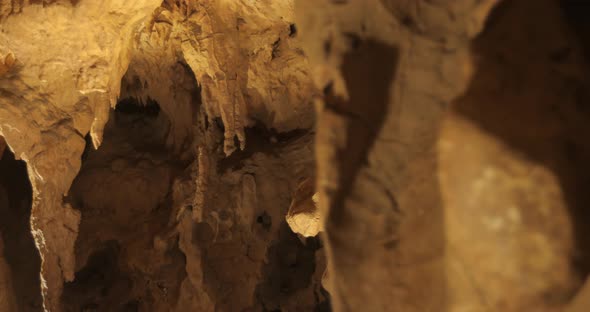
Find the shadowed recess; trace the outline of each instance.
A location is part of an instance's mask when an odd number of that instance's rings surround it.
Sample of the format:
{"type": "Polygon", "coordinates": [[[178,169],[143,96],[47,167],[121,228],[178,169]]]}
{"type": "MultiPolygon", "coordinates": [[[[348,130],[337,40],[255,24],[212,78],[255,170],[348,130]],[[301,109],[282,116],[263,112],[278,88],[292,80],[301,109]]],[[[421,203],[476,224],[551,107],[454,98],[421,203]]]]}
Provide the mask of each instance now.
{"type": "Polygon", "coordinates": [[[353,50],[344,56],[341,71],[345,79],[349,97],[348,101],[333,94],[331,86],[326,87],[325,92],[326,111],[347,118],[348,126],[345,136],[347,140],[344,148],[338,153],[342,156],[337,167],[340,174],[338,194],[332,196],[332,202],[326,224],[344,228],[346,224],[355,222],[344,208],[344,201],[350,191],[360,169],[367,161],[367,156],[370,151],[386,117],[391,85],[395,74],[398,61],[398,51],[396,47],[374,41],[362,41],[358,38],[352,38],[353,50]]]}
{"type": "Polygon", "coordinates": [[[86,149],[82,156],[82,167],[71,188],[68,200],[82,215],[79,234],[76,243],[76,261],[78,266],[75,280],[65,285],[62,297],[65,311],[135,311],[168,310],[178,297],[180,284],[185,275],[185,257],[179,250],[176,236],[172,235],[170,219],[172,209],[171,186],[173,178],[181,174],[187,163],[177,159],[166,145],[166,140],[171,128],[171,120],[160,108],[159,103],[148,98],[147,103],[141,103],[134,98],[123,98],[118,102],[105,127],[104,141],[98,150],[94,150],[88,140],[86,149]],[[157,249],[153,241],[157,238],[159,244],[157,249]]]}
{"type": "MultiPolygon", "coordinates": [[[[547,1],[505,1],[494,10],[488,21],[486,29],[474,43],[473,50],[477,56],[478,66],[466,94],[456,102],[456,109],[459,113],[523,157],[549,169],[557,178],[572,225],[574,248],[572,254],[559,256],[568,257],[575,275],[567,286],[560,285],[543,297],[547,304],[562,304],[570,300],[576,287],[590,272],[590,210],[588,206],[590,195],[587,189],[590,184],[590,166],[588,162],[590,151],[588,121],[590,117],[590,95],[587,80],[583,80],[584,75],[565,75],[571,65],[586,66],[589,55],[586,50],[584,63],[580,64],[577,52],[580,43],[587,49],[590,36],[588,17],[590,7],[587,1],[560,1],[564,19],[578,37],[556,35],[555,26],[547,21],[557,4],[547,1]]],[[[531,227],[549,226],[529,215],[525,222],[531,227]]],[[[525,211],[532,214],[538,207],[528,206],[525,211]]],[[[556,233],[550,237],[558,237],[556,233]]]]}
{"type": "Polygon", "coordinates": [[[19,311],[42,311],[42,303],[40,273],[41,260],[31,232],[30,221],[32,193],[32,188],[27,173],[26,162],[15,159],[14,155],[7,147],[0,159],[0,233],[2,233],[4,244],[4,255],[10,268],[13,286],[19,311]]]}

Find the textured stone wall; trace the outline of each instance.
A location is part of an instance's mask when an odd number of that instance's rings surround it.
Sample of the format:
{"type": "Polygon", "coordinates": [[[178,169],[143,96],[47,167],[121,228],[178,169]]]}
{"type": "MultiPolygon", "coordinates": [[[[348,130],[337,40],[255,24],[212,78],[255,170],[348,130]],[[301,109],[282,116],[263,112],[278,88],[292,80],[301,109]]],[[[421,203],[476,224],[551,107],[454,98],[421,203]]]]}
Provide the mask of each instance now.
{"type": "MultiPolygon", "coordinates": [[[[588,25],[579,18],[584,10],[572,1],[540,0],[288,0],[283,1],[145,0],[0,0],[0,155],[11,153],[11,161],[27,163],[18,178],[33,191],[16,204],[9,202],[15,192],[0,192],[1,224],[22,224],[11,229],[32,233],[36,248],[25,249],[41,258],[40,270],[19,269],[9,260],[17,240],[0,230],[0,311],[138,310],[217,311],[313,310],[358,311],[555,311],[583,309],[587,297],[581,288],[590,270],[587,199],[587,87],[588,25]],[[38,291],[13,278],[21,274],[39,279],[38,291]],[[28,304],[22,292],[25,287],[44,304],[28,304]]],[[[0,173],[3,181],[13,181],[6,169],[0,173]]]]}

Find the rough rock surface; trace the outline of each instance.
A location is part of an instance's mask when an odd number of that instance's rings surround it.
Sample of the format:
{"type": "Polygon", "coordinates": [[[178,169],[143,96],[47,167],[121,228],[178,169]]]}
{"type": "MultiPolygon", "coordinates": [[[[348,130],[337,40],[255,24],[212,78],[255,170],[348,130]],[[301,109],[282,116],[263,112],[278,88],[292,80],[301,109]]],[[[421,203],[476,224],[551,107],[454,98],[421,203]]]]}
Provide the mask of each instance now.
{"type": "MultiPolygon", "coordinates": [[[[265,292],[256,290],[273,276],[270,246],[282,243],[297,254],[309,250],[312,255],[319,246],[305,247],[298,241],[288,241],[294,234],[282,225],[291,194],[299,179],[311,176],[313,165],[309,130],[314,122],[311,101],[315,90],[307,72],[307,64],[294,33],[292,2],[269,3],[246,1],[106,1],[0,1],[0,90],[0,133],[16,156],[26,162],[33,191],[31,226],[42,261],[41,270],[44,308],[53,311],[61,310],[159,307],[163,310],[190,306],[204,310],[244,308],[265,304],[265,292]],[[214,227],[215,235],[207,246],[200,246],[199,232],[211,231],[214,227]],[[255,235],[258,215],[265,211],[263,231],[255,235]],[[219,264],[218,258],[246,261],[241,267],[232,263],[219,264]],[[260,124],[263,133],[247,136],[247,129],[260,124]],[[241,268],[242,279],[225,272],[231,267],[241,268]],[[269,190],[272,185],[283,185],[284,193],[269,190]],[[284,238],[277,233],[282,228],[287,231],[284,238]],[[217,199],[219,191],[228,195],[217,199]]],[[[306,275],[282,293],[280,304],[317,304],[311,279],[315,266],[310,260],[306,275]],[[309,287],[311,296],[304,302],[289,298],[291,293],[301,296],[309,287]]]]}
{"type": "Polygon", "coordinates": [[[312,179],[306,179],[298,186],[296,191],[293,195],[292,201],[286,216],[286,220],[292,230],[292,231],[305,237],[314,237],[318,235],[321,230],[322,226],[321,218],[319,210],[317,206],[319,202],[319,197],[315,190],[315,186],[312,179]]]}
{"type": "Polygon", "coordinates": [[[496,7],[499,1],[300,1],[297,21],[317,87],[324,90],[317,117],[317,187],[320,197],[320,214],[326,219],[324,240],[328,261],[328,281],[333,307],[338,311],[488,311],[559,310],[566,306],[587,275],[587,231],[587,210],[581,206],[588,202],[580,188],[587,179],[585,159],[587,129],[584,115],[587,100],[584,93],[586,60],[581,59],[578,41],[567,24],[557,1],[505,1],[496,7]],[[489,11],[495,12],[485,24],[489,11]]]}
{"type": "Polygon", "coordinates": [[[582,286],[590,271],[588,184],[588,60],[590,48],[590,24],[582,15],[590,10],[574,0],[276,0],[0,0],[0,311],[442,311],[586,311],[589,285],[582,286]]]}

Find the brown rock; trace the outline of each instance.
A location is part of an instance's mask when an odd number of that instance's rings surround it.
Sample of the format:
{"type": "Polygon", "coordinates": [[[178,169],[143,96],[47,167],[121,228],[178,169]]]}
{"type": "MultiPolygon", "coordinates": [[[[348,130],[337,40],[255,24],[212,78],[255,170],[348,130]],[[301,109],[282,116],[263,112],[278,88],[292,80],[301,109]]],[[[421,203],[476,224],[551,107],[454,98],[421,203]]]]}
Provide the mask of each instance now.
{"type": "Polygon", "coordinates": [[[317,193],[315,193],[315,184],[313,183],[313,179],[310,178],[300,183],[300,184],[295,192],[288,212],[285,218],[292,231],[305,237],[316,237],[321,230],[322,225],[320,219],[320,213],[317,208],[318,198],[317,193]]]}
{"type": "Polygon", "coordinates": [[[588,170],[589,101],[587,63],[590,56],[588,9],[573,0],[359,0],[212,1],[0,0],[0,156],[0,278],[0,311],[444,311],[584,311],[590,263],[588,170]]]}

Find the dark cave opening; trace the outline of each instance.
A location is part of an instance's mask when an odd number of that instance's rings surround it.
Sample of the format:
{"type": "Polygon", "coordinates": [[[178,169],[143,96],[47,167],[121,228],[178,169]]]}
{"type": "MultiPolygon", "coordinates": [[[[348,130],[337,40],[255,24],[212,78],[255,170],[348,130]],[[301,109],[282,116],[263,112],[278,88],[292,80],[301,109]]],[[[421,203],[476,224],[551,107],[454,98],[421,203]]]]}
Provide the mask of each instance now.
{"type": "MultiPolygon", "coordinates": [[[[590,13],[590,2],[583,0],[561,0],[559,4],[566,21],[573,30],[575,34],[578,38],[583,49],[587,61],[590,61],[590,21],[588,17],[590,13]]],[[[561,55],[567,58],[567,54],[571,51],[571,47],[566,47],[561,55]]]]}
{"type": "Polygon", "coordinates": [[[41,260],[31,232],[30,220],[32,200],[32,188],[28,176],[26,162],[16,159],[14,154],[7,147],[0,157],[0,239],[4,244],[4,257],[10,269],[12,284],[19,311],[42,311],[42,302],[40,274],[41,260]]]}
{"type": "Polygon", "coordinates": [[[132,98],[126,98],[119,100],[115,108],[115,112],[130,115],[134,114],[138,114],[143,115],[147,117],[156,117],[160,114],[161,109],[158,103],[150,98],[149,97],[144,105],[138,103],[136,99],[132,98]]]}
{"type": "Polygon", "coordinates": [[[175,224],[172,217],[172,182],[180,175],[189,163],[179,160],[167,142],[171,127],[171,118],[161,110],[159,103],[149,98],[144,104],[134,98],[122,98],[112,112],[104,132],[104,141],[98,149],[94,150],[89,140],[83,156],[82,167],[72,186],[67,200],[83,213],[76,245],[77,273],[74,281],[65,284],[62,300],[66,311],[145,311],[169,309],[179,295],[180,283],[185,275],[185,256],[179,251],[177,235],[170,234],[175,224]],[[163,242],[156,247],[156,238],[163,242]]]}
{"type": "MultiPolygon", "coordinates": [[[[323,247],[319,237],[312,237],[306,238],[303,243],[290,228],[287,222],[282,222],[279,231],[277,240],[268,249],[267,253],[268,263],[265,264],[262,271],[264,278],[257,287],[256,294],[264,309],[270,311],[281,311],[281,307],[285,306],[291,296],[295,295],[297,292],[310,286],[312,282],[312,277],[317,269],[323,269],[316,266],[316,252],[323,247]]],[[[325,292],[323,300],[316,298],[315,311],[326,311],[326,306],[330,306],[325,292]]],[[[319,292],[324,289],[318,289],[319,292]]]]}
{"type": "MultiPolygon", "coordinates": [[[[238,150],[226,157],[220,160],[218,164],[218,171],[222,173],[228,170],[238,170],[244,166],[244,161],[250,159],[254,153],[266,153],[272,155],[278,156],[278,151],[306,135],[313,134],[309,130],[297,129],[286,132],[279,132],[275,129],[266,127],[260,120],[255,120],[253,125],[244,129],[247,144],[243,150],[238,150]]],[[[216,123],[221,125],[219,127],[220,131],[225,131],[220,119],[215,119],[216,123]]]]}
{"type": "Polygon", "coordinates": [[[133,309],[133,305],[128,304],[133,301],[126,302],[127,298],[120,296],[125,296],[133,289],[133,282],[126,273],[119,268],[119,259],[121,248],[116,241],[110,241],[105,243],[103,248],[96,251],[89,258],[85,267],[76,273],[75,280],[65,285],[64,290],[68,295],[63,298],[64,306],[69,307],[80,301],[80,309],[66,309],[66,311],[96,311],[100,309],[105,310],[118,306],[122,308],[117,311],[126,312],[134,312],[138,309],[133,309]]]}

